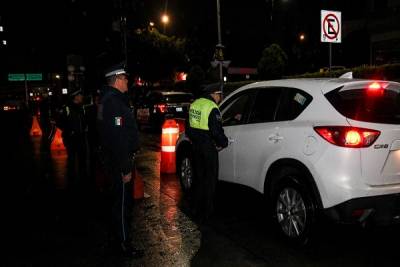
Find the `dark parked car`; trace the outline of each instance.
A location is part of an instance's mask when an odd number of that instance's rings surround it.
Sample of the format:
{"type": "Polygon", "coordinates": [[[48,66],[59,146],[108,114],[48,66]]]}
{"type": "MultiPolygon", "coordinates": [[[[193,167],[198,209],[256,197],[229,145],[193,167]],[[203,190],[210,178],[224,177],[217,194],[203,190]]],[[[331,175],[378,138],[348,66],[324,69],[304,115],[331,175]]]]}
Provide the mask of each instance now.
{"type": "Polygon", "coordinates": [[[192,94],[187,92],[167,91],[151,91],[139,101],[138,101],[136,109],[136,114],[137,122],[139,127],[144,126],[149,126],[155,129],[160,129],[166,117],[181,118],[186,118],[189,107],[194,98],[192,94]]]}
{"type": "Polygon", "coordinates": [[[4,130],[10,129],[9,125],[15,125],[19,129],[24,131],[20,131],[28,134],[32,122],[32,118],[24,101],[18,98],[11,96],[0,96],[0,120],[2,121],[3,125],[7,125],[4,130]]]}
{"type": "Polygon", "coordinates": [[[24,103],[22,100],[12,99],[4,99],[0,100],[0,111],[5,112],[14,112],[23,110],[25,107],[24,103]]]}

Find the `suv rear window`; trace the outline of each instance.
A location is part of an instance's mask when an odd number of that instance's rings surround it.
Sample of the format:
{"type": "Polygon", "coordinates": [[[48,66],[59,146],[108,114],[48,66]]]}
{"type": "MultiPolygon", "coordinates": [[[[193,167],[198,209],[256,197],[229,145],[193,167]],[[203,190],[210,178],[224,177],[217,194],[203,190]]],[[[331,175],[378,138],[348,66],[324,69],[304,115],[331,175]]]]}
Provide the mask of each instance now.
{"type": "Polygon", "coordinates": [[[385,89],[380,89],[380,91],[372,92],[365,88],[358,88],[347,90],[340,90],[343,88],[339,88],[326,94],[327,99],[334,107],[334,108],[344,116],[351,119],[361,121],[377,123],[396,124],[400,124],[400,89],[398,86],[390,85],[385,89]]]}
{"type": "Polygon", "coordinates": [[[169,95],[164,95],[164,98],[165,102],[170,103],[177,103],[188,102],[192,102],[193,100],[193,96],[190,94],[171,94],[169,95]]]}

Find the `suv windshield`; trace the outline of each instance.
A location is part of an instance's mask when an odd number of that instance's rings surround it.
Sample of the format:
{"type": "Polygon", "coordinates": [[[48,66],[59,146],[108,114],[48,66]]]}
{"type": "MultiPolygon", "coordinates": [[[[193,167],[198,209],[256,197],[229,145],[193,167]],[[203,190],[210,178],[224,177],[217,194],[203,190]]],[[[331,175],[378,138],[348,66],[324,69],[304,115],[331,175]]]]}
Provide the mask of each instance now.
{"type": "Polygon", "coordinates": [[[347,90],[341,90],[342,87],[328,93],[325,95],[329,101],[335,108],[339,112],[344,116],[354,120],[377,123],[400,124],[400,87],[394,85],[390,85],[386,88],[373,91],[365,88],[358,88],[347,90]]]}

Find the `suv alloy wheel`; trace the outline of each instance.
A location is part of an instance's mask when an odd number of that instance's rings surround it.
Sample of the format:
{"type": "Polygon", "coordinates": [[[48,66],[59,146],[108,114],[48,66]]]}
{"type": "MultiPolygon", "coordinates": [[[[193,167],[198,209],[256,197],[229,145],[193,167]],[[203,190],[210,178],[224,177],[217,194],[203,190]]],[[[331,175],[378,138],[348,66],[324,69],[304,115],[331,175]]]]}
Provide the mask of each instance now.
{"type": "Polygon", "coordinates": [[[308,189],[305,184],[301,182],[301,173],[293,167],[288,167],[283,169],[274,180],[277,181],[273,194],[272,201],[272,210],[274,219],[279,230],[290,243],[301,245],[305,245],[308,241],[315,222],[316,212],[316,207],[308,189]]]}
{"type": "Polygon", "coordinates": [[[185,151],[185,152],[181,154],[177,160],[178,172],[178,174],[182,190],[185,194],[189,194],[191,190],[193,185],[193,174],[194,176],[193,169],[193,164],[192,157],[188,151],[185,151]]]}

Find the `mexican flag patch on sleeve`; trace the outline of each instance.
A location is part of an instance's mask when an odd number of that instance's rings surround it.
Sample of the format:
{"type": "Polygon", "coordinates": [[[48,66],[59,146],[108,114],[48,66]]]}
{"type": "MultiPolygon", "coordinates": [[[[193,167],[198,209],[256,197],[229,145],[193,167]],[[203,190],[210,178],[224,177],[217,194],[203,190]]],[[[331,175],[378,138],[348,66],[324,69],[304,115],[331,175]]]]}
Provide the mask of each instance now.
{"type": "Polygon", "coordinates": [[[115,117],[115,126],[122,126],[123,121],[122,118],[123,117],[115,117]]]}

